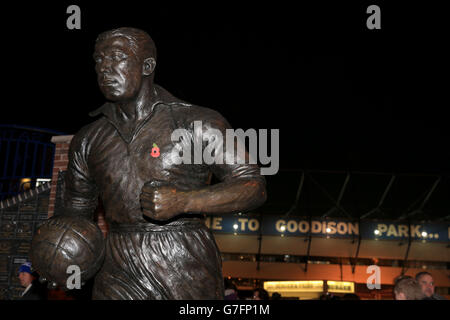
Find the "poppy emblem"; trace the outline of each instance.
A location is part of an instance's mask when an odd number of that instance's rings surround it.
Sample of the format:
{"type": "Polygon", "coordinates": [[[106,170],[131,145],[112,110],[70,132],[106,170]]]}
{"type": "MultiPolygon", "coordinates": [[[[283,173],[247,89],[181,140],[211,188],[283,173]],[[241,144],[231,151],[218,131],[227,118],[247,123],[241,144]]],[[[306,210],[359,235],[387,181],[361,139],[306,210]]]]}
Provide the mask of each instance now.
{"type": "Polygon", "coordinates": [[[155,158],[160,156],[160,150],[158,146],[157,147],[156,143],[153,143],[153,148],[151,150],[151,156],[155,158]]]}

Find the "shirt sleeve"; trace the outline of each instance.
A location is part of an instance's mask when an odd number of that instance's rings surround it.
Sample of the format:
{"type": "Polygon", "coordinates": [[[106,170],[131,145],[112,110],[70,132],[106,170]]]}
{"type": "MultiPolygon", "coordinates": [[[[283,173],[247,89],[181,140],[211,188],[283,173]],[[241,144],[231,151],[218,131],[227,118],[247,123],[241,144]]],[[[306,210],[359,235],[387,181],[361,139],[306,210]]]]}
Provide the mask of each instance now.
{"type": "Polygon", "coordinates": [[[71,215],[80,215],[93,220],[93,215],[98,203],[98,189],[91,175],[90,175],[87,161],[88,153],[88,142],[83,129],[73,137],[70,145],[68,158],[69,160],[65,180],[64,205],[64,214],[71,215]]]}
{"type": "Polygon", "coordinates": [[[204,108],[207,110],[202,117],[201,130],[200,129],[200,123],[194,124],[194,139],[197,139],[197,145],[202,144],[203,162],[210,161],[207,164],[211,172],[222,182],[236,181],[236,179],[255,180],[260,180],[265,186],[265,179],[260,172],[260,168],[257,163],[256,154],[250,154],[246,148],[245,143],[245,136],[248,135],[250,144],[257,143],[256,131],[250,129],[245,132],[241,129],[237,130],[233,130],[227,120],[217,112],[213,110],[204,108]]]}

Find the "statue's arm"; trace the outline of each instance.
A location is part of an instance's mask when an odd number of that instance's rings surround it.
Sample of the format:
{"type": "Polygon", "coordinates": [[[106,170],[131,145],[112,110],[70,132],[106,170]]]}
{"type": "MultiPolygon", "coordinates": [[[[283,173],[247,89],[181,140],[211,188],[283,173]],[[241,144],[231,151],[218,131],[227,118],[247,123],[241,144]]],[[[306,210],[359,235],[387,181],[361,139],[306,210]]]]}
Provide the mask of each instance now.
{"type": "Polygon", "coordinates": [[[223,153],[221,163],[215,162],[209,166],[209,169],[220,182],[216,184],[197,190],[190,191],[188,195],[184,212],[197,212],[209,214],[220,213],[231,213],[254,209],[262,205],[267,200],[266,185],[265,177],[260,174],[260,168],[255,164],[249,164],[249,155],[246,149],[244,152],[245,163],[241,164],[237,163],[237,142],[232,144],[232,150],[227,150],[226,135],[226,129],[232,128],[222,116],[218,115],[204,122],[203,134],[210,128],[218,129],[221,133],[223,138],[223,153]]]}
{"type": "Polygon", "coordinates": [[[95,183],[90,175],[87,163],[88,149],[88,142],[82,129],[80,132],[75,135],[71,142],[68,157],[69,161],[65,178],[64,205],[64,215],[74,215],[83,216],[91,220],[93,219],[93,215],[98,203],[98,190],[95,183]]]}
{"type": "Polygon", "coordinates": [[[263,179],[253,178],[231,178],[226,181],[194,191],[189,192],[185,208],[185,212],[196,212],[208,214],[221,213],[234,213],[254,209],[260,206],[265,202],[267,198],[265,184],[263,179]]]}
{"type": "MultiPolygon", "coordinates": [[[[224,137],[224,151],[221,155],[223,161],[216,161],[209,165],[201,164],[215,176],[220,182],[216,184],[193,190],[181,190],[172,185],[158,185],[153,182],[144,184],[141,194],[141,207],[144,215],[154,219],[161,220],[169,219],[181,213],[200,213],[204,214],[231,213],[250,210],[258,207],[266,201],[267,196],[265,179],[260,173],[260,168],[255,164],[249,164],[247,150],[243,153],[246,160],[242,165],[235,158],[233,163],[230,159],[230,153],[237,150],[237,143],[233,144],[228,151],[226,147],[226,129],[231,128],[225,119],[218,113],[211,110],[201,113],[198,118],[194,116],[186,123],[192,123],[200,118],[203,125],[203,133],[192,132],[190,136],[194,145],[191,149],[195,147],[195,141],[202,146],[203,152],[209,143],[202,143],[204,136],[209,129],[215,129],[215,135],[224,137]]],[[[196,127],[189,124],[190,128],[196,127]]],[[[216,137],[207,137],[213,139],[216,137]]]]}

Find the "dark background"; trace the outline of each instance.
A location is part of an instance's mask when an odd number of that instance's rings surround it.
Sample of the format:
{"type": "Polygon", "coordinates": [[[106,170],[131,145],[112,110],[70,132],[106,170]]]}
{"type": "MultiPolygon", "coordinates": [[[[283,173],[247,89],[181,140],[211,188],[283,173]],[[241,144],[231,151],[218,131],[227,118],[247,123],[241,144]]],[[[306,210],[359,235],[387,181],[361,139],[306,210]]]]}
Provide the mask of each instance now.
{"type": "Polygon", "coordinates": [[[155,41],[158,49],[158,59],[155,81],[178,97],[195,104],[216,109],[236,128],[280,128],[280,171],[303,168],[392,172],[417,172],[448,173],[450,161],[449,142],[448,109],[448,34],[445,29],[445,11],[436,4],[403,2],[387,3],[378,1],[351,3],[345,1],[290,4],[274,1],[246,4],[229,2],[183,3],[160,1],[132,1],[114,2],[62,1],[58,3],[17,3],[3,7],[2,112],[0,123],[27,125],[58,130],[72,135],[92,120],[87,114],[105,102],[97,86],[92,55],[96,36],[103,31],[122,26],[131,26],[145,29],[155,41]],[[75,3],[81,7],[81,30],[67,30],[66,25],[66,7],[75,3]],[[381,30],[367,30],[366,25],[366,7],[377,3],[381,8],[381,30]]]}
{"type": "MultiPolygon", "coordinates": [[[[284,213],[293,203],[300,178],[299,170],[310,169],[396,173],[435,173],[448,177],[450,166],[450,128],[448,124],[449,86],[448,12],[438,2],[384,1],[290,1],[263,1],[252,4],[227,1],[209,1],[205,5],[193,0],[182,3],[163,1],[72,1],[2,3],[0,23],[2,30],[2,91],[0,124],[13,124],[52,129],[71,135],[93,120],[87,114],[105,102],[97,86],[92,55],[96,37],[100,32],[123,26],[145,29],[155,41],[158,49],[158,59],[155,81],[178,97],[192,103],[218,110],[235,128],[280,129],[280,171],[276,176],[267,177],[269,198],[262,211],[284,213]],[[381,30],[367,30],[366,25],[366,7],[374,3],[381,7],[381,30]],[[72,4],[81,6],[81,30],[66,29],[67,7],[72,4]]],[[[343,207],[354,208],[356,218],[375,206],[390,177],[384,176],[372,184],[366,179],[359,181],[353,175],[349,189],[356,196],[344,198],[343,207]],[[364,199],[364,193],[374,193],[364,199]],[[356,199],[359,203],[346,203],[356,199]]],[[[435,180],[431,178],[425,181],[405,180],[395,195],[403,195],[387,214],[397,218],[408,211],[413,200],[428,190],[435,180]],[[408,186],[415,187],[416,193],[406,191],[408,186]]],[[[448,215],[448,198],[449,182],[443,180],[434,194],[436,208],[428,218],[448,215]]],[[[327,211],[331,203],[325,196],[315,198],[306,192],[307,203],[300,202],[299,207],[305,206],[310,211],[316,202],[322,205],[316,211],[321,214],[327,211]]],[[[327,187],[332,186],[336,198],[346,175],[323,179],[327,187]]]]}

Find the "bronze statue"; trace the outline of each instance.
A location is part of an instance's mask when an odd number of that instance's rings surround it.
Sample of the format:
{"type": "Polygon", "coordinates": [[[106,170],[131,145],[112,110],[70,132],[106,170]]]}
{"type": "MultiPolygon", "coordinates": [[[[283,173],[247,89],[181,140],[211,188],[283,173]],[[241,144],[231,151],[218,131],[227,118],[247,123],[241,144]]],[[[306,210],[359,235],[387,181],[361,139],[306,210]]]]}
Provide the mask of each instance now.
{"type": "Polygon", "coordinates": [[[186,129],[191,140],[182,143],[192,143],[196,138],[204,142],[206,137],[199,137],[193,126],[194,121],[201,121],[205,133],[210,128],[221,130],[224,137],[226,128],[231,128],[227,121],[216,111],[181,101],[153,82],[156,63],[156,47],[148,34],[141,30],[130,28],[120,28],[99,34],[96,42],[94,56],[99,87],[109,102],[89,115],[102,117],[82,128],[74,137],[70,147],[64,199],[66,214],[92,218],[100,196],[105,209],[105,216],[110,228],[106,244],[105,262],[96,277],[93,292],[93,299],[223,299],[224,290],[220,254],[212,234],[203,222],[204,214],[231,213],[257,208],[266,200],[265,181],[257,165],[231,163],[224,161],[211,164],[175,164],[173,160],[176,150],[171,139],[172,132],[178,128],[186,129]],[[221,182],[210,185],[211,173],[221,182]]]}

